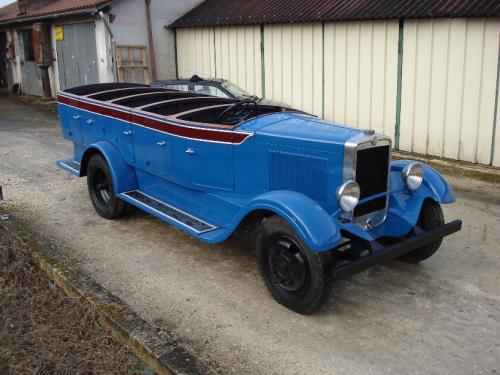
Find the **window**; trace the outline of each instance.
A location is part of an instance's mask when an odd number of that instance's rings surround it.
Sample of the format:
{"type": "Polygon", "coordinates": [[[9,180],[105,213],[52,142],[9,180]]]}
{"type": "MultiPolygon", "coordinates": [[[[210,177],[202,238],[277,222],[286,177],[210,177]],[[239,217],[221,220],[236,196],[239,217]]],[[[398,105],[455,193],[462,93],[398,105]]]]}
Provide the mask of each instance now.
{"type": "Polygon", "coordinates": [[[207,95],[228,98],[229,96],[221,90],[214,86],[209,85],[205,85],[195,84],[194,87],[194,92],[198,94],[202,94],[207,95]]]}
{"type": "Polygon", "coordinates": [[[189,91],[188,86],[187,84],[169,84],[164,86],[165,88],[173,90],[186,91],[186,92],[189,91]]]}
{"type": "Polygon", "coordinates": [[[18,37],[21,45],[21,49],[23,53],[24,61],[35,61],[33,41],[33,36],[32,29],[24,29],[22,30],[17,30],[18,37]]]}

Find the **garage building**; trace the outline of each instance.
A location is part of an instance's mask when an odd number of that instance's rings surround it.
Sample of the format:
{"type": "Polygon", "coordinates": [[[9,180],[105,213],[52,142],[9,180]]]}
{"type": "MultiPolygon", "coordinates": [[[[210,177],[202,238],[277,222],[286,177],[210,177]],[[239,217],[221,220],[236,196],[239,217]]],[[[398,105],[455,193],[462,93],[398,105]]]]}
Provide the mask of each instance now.
{"type": "Polygon", "coordinates": [[[498,108],[500,24],[500,2],[496,0],[453,0],[397,1],[293,0],[289,1],[207,0],[171,24],[176,31],[178,77],[188,77],[195,73],[209,77],[222,77],[231,80],[255,94],[287,103],[331,121],[375,130],[392,136],[394,146],[398,149],[500,167],[500,132],[498,128],[498,108]]]}

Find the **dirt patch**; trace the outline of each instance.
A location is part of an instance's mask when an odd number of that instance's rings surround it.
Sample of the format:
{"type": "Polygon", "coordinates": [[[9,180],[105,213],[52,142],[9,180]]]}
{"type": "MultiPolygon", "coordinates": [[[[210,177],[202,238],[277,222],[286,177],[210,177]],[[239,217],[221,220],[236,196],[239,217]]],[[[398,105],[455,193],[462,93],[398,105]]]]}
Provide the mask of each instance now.
{"type": "Polygon", "coordinates": [[[124,345],[108,333],[102,330],[96,322],[96,314],[91,306],[83,300],[68,298],[58,289],[51,284],[49,279],[31,263],[30,253],[26,245],[0,227],[0,374],[118,374],[143,374],[143,366],[124,345]]]}

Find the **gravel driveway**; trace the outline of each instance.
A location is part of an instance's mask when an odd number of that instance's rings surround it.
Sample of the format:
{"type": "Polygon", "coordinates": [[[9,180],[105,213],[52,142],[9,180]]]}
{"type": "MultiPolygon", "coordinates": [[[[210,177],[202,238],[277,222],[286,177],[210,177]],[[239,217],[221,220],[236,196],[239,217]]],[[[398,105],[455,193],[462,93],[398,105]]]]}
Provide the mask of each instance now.
{"type": "Polygon", "coordinates": [[[333,292],[323,309],[313,316],[298,315],[277,304],[268,294],[255,264],[252,238],[232,239],[218,245],[207,245],[152,217],[137,211],[118,221],[106,221],[95,214],[86,191],[86,180],[75,178],[55,167],[55,160],[72,156],[71,145],[61,138],[55,113],[36,105],[0,96],[0,179],[6,201],[2,203],[20,221],[43,238],[56,244],[83,269],[142,315],[200,353],[203,359],[222,372],[237,374],[320,374],[335,373],[406,374],[411,373],[488,374],[500,371],[500,190],[497,186],[470,180],[450,178],[457,189],[458,203],[445,208],[446,219],[463,218],[463,231],[446,239],[440,251],[427,261],[417,266],[396,262],[364,272],[334,285],[333,292]]]}

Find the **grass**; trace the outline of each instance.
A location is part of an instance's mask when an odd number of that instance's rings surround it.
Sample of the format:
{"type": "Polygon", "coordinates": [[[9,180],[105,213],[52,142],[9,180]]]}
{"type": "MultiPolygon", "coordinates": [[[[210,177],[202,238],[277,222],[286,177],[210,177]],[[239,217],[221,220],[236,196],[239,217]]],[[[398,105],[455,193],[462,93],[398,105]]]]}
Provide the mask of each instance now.
{"type": "Polygon", "coordinates": [[[0,227],[0,374],[138,374],[143,373],[141,364],[131,352],[118,340],[100,328],[96,321],[96,314],[92,307],[83,300],[69,298],[52,284],[45,274],[32,264],[28,246],[0,227]]]}

